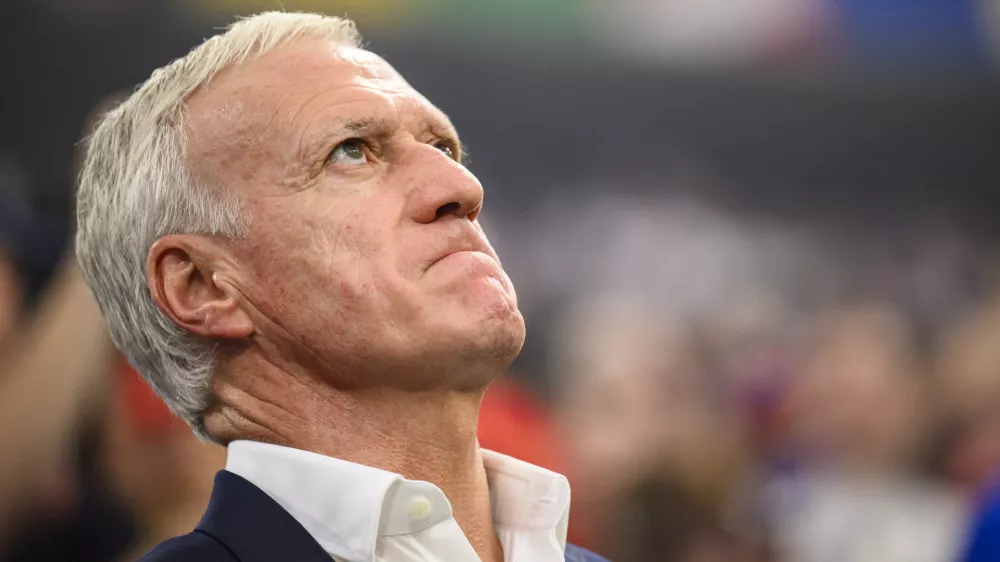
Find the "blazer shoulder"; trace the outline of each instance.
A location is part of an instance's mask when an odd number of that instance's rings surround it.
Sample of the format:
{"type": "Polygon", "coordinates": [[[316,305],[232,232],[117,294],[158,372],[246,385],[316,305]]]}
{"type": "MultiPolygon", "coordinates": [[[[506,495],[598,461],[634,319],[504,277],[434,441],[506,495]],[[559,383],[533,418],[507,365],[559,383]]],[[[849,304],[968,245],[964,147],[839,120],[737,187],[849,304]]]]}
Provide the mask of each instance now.
{"type": "Polygon", "coordinates": [[[566,544],[565,557],[566,562],[609,562],[606,558],[572,544],[566,544]]]}
{"type": "Polygon", "coordinates": [[[141,558],[138,562],[238,562],[237,558],[221,543],[212,536],[200,531],[194,531],[188,534],[173,538],[162,542],[141,558]]]}

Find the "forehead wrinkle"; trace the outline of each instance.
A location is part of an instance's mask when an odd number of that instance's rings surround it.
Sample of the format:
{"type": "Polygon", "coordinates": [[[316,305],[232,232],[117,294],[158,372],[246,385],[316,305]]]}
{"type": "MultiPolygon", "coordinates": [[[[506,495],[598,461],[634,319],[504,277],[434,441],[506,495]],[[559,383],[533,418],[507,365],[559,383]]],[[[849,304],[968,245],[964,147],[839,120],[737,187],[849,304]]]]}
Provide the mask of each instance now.
{"type": "Polygon", "coordinates": [[[187,113],[185,127],[188,133],[187,152],[192,170],[210,184],[221,186],[259,183],[262,179],[261,169],[273,161],[274,143],[281,104],[275,104],[273,93],[280,90],[281,82],[275,75],[275,66],[266,55],[221,71],[212,81],[193,92],[185,102],[187,113]]]}
{"type": "Polygon", "coordinates": [[[334,141],[344,140],[351,135],[362,136],[379,135],[393,128],[395,113],[391,103],[387,103],[383,96],[377,94],[370,97],[354,97],[321,107],[307,119],[300,119],[304,122],[299,128],[295,145],[297,151],[296,156],[299,161],[307,161],[317,157],[319,152],[330,147],[334,141]],[[354,110],[351,106],[361,106],[354,110]]]}
{"type": "MultiPolygon", "coordinates": [[[[280,119],[283,107],[293,99],[295,90],[287,87],[304,74],[311,73],[317,64],[306,58],[291,56],[294,50],[309,45],[311,41],[295,41],[237,66],[224,69],[208,84],[191,95],[188,100],[189,120],[196,146],[200,144],[202,149],[220,161],[223,157],[220,151],[222,147],[233,147],[237,153],[224,156],[226,160],[239,159],[243,152],[253,147],[266,147],[265,138],[280,141],[282,130],[287,134],[291,120],[280,119]]],[[[303,103],[295,111],[301,110],[303,103]]],[[[281,143],[271,149],[279,148],[281,143]]],[[[323,94],[319,92],[312,97],[323,94]]]]}

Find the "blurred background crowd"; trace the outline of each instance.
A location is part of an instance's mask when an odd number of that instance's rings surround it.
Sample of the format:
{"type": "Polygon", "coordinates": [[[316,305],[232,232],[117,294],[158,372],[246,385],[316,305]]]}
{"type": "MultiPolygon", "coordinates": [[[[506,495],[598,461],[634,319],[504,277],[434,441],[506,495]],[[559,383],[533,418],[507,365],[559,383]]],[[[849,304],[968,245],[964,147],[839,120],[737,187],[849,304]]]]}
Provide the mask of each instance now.
{"type": "Polygon", "coordinates": [[[452,117],[471,153],[470,167],[486,187],[485,226],[517,288],[529,330],[523,356],[486,394],[480,428],[481,444],[567,474],[574,490],[570,538],[620,562],[942,562],[964,558],[1000,493],[1000,2],[994,0],[39,0],[5,0],[0,9],[0,512],[0,560],[132,561],[154,543],[192,528],[206,504],[213,473],[225,464],[225,450],[199,442],[165,410],[107,341],[100,317],[72,262],[72,187],[82,139],[95,116],[164,64],[239,15],[269,9],[320,11],[356,18],[368,44],[452,117]]]}

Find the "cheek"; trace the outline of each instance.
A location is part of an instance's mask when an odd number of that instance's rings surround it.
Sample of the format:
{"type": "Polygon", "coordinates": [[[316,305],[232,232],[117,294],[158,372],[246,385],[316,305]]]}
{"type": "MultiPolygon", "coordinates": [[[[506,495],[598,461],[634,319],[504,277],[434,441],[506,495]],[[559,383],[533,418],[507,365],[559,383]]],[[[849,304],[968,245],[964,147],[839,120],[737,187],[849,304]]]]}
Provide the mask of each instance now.
{"type": "Polygon", "coordinates": [[[305,208],[286,211],[280,214],[287,218],[271,217],[266,228],[255,230],[257,242],[249,247],[246,258],[252,265],[252,280],[262,305],[270,301],[268,308],[278,315],[293,312],[285,307],[301,309],[305,304],[310,312],[322,312],[322,317],[345,317],[346,322],[362,321],[363,312],[370,314],[397,284],[393,266],[394,253],[387,227],[377,221],[377,214],[352,212],[349,203],[325,204],[309,201],[305,208]]]}

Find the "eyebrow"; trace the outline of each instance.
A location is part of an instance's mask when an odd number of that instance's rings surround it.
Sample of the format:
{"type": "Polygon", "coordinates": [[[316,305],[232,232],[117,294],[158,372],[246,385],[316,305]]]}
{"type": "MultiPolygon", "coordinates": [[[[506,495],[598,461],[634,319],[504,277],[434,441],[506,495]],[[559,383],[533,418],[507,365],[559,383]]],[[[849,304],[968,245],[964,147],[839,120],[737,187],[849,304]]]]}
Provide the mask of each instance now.
{"type": "MultiPolygon", "coordinates": [[[[308,135],[301,141],[297,151],[301,160],[309,162],[320,159],[321,153],[330,148],[335,144],[353,136],[377,136],[393,128],[390,119],[384,117],[368,116],[364,117],[336,118],[316,128],[322,130],[312,135],[308,135]]],[[[461,153],[465,155],[465,148],[458,135],[457,131],[447,118],[443,116],[434,115],[425,121],[426,130],[444,137],[454,138],[461,153]]]]}
{"type": "Polygon", "coordinates": [[[375,130],[388,128],[388,119],[380,118],[366,117],[368,118],[350,118],[342,121],[341,128],[354,133],[363,133],[375,130]]]}
{"type": "Polygon", "coordinates": [[[386,131],[389,127],[389,122],[386,118],[372,117],[363,117],[359,118],[345,118],[333,119],[319,126],[314,127],[318,131],[311,134],[307,132],[300,142],[297,148],[297,156],[303,161],[310,162],[319,158],[319,153],[325,150],[336,142],[344,140],[353,136],[371,135],[379,131],[386,131]]]}

